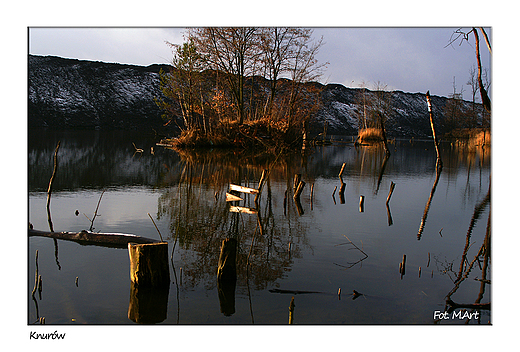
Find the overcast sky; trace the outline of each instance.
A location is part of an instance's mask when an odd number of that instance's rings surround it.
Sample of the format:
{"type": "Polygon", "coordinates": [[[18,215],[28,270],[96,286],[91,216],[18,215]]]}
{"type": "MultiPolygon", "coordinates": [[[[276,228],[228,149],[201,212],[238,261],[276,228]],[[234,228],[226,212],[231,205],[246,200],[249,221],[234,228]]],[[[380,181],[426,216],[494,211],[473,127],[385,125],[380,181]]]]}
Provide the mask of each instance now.
{"type": "MultiPolygon", "coordinates": [[[[316,40],[322,37],[325,43],[318,55],[319,61],[329,63],[320,82],[324,83],[339,83],[349,87],[358,87],[364,82],[370,89],[377,82],[387,85],[388,89],[416,93],[429,91],[434,95],[448,96],[453,90],[454,77],[457,93],[463,89],[465,99],[471,99],[471,88],[465,84],[468,80],[470,67],[476,64],[473,36],[470,37],[470,44],[458,41],[451,46],[447,46],[453,33],[459,27],[313,27],[316,40]]],[[[141,65],[149,65],[155,63],[169,63],[172,57],[172,51],[164,42],[182,43],[184,28],[146,27],[75,27],[31,27],[29,31],[29,53],[39,55],[53,55],[70,58],[141,65]]],[[[482,38],[481,51],[483,65],[491,72],[489,52],[482,38]]],[[[491,29],[487,28],[487,33],[492,41],[491,29]]]]}

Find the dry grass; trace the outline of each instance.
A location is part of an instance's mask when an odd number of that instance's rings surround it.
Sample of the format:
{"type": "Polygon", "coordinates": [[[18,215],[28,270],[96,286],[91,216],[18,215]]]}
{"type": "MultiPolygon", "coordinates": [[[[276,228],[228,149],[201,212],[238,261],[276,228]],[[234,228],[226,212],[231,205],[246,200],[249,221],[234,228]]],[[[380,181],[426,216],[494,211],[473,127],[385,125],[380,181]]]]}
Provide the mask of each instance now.
{"type": "MultiPolygon", "coordinates": [[[[161,141],[163,143],[168,144],[177,149],[204,147],[235,147],[249,149],[249,148],[274,149],[285,147],[294,140],[296,134],[290,133],[285,123],[274,123],[266,118],[254,121],[249,121],[239,124],[236,122],[221,122],[208,133],[195,129],[182,131],[180,136],[170,139],[161,141]]],[[[296,135],[300,136],[301,132],[296,135]]]]}
{"type": "Polygon", "coordinates": [[[471,129],[460,129],[454,130],[444,136],[447,138],[454,138],[458,140],[467,140],[468,145],[472,145],[481,146],[483,145],[490,146],[491,142],[491,134],[490,129],[475,128],[471,129]]]}
{"type": "Polygon", "coordinates": [[[358,136],[359,142],[362,143],[378,142],[383,140],[383,138],[381,130],[376,128],[368,128],[359,131],[358,136]]]}

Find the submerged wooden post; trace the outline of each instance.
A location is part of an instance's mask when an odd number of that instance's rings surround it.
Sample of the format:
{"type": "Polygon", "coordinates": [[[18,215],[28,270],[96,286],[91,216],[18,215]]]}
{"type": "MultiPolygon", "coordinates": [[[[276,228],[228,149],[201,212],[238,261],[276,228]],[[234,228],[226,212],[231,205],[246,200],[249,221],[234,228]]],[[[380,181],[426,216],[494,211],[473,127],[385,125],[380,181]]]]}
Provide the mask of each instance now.
{"type": "Polygon", "coordinates": [[[258,193],[256,194],[254,199],[255,203],[257,202],[262,190],[263,185],[267,178],[268,174],[267,170],[264,169],[262,172],[258,187],[258,193]]]}
{"type": "Polygon", "coordinates": [[[289,310],[289,324],[291,325],[293,324],[294,312],[294,306],[295,308],[294,300],[294,296],[293,296],[290,303],[289,310]]]}
{"type": "Polygon", "coordinates": [[[153,287],[168,286],[170,282],[168,258],[168,242],[157,242],[159,243],[144,244],[128,243],[128,249],[130,261],[130,276],[132,283],[139,286],[148,287],[153,287]]]}
{"type": "Polygon", "coordinates": [[[427,91],[426,96],[428,107],[429,116],[433,137],[434,142],[437,155],[437,159],[436,166],[437,169],[442,169],[442,162],[440,153],[438,145],[438,141],[436,135],[435,129],[433,121],[433,117],[432,106],[429,91],[427,91]]]}
{"type": "Polygon", "coordinates": [[[294,175],[293,188],[293,192],[296,193],[298,187],[301,180],[301,174],[296,174],[294,175]]]}
{"type": "Polygon", "coordinates": [[[399,267],[400,269],[399,271],[401,275],[401,280],[402,278],[405,274],[406,259],[406,255],[404,254],[403,254],[402,262],[401,262],[399,267]]]}
{"type": "Polygon", "coordinates": [[[129,319],[139,324],[156,324],[162,322],[167,318],[167,314],[169,291],[169,284],[162,287],[144,287],[131,282],[130,295],[130,301],[127,315],[129,319]]]}
{"type": "Polygon", "coordinates": [[[310,200],[311,210],[313,210],[313,199],[314,187],[314,183],[311,184],[310,195],[310,200]]]}
{"type": "Polygon", "coordinates": [[[222,313],[226,316],[230,316],[235,313],[235,290],[237,277],[236,270],[237,239],[231,238],[223,239],[220,253],[217,272],[217,287],[221,313],[222,313]]]}
{"type": "Polygon", "coordinates": [[[231,279],[236,280],[236,259],[237,243],[236,239],[231,238],[227,238],[222,241],[222,243],[217,272],[219,280],[225,279],[231,279]]]}
{"type": "Polygon", "coordinates": [[[395,187],[395,182],[394,184],[392,180],[390,187],[389,193],[386,201],[386,205],[388,205],[392,195],[395,187]]]}
{"type": "Polygon", "coordinates": [[[293,197],[296,199],[299,198],[304,188],[306,183],[305,182],[300,180],[298,184],[293,197]]]}
{"type": "Polygon", "coordinates": [[[299,216],[302,216],[304,213],[303,208],[300,201],[300,196],[302,192],[305,185],[305,182],[301,180],[300,179],[296,189],[296,190],[293,196],[293,198],[295,202],[299,216]]]}
{"type": "Polygon", "coordinates": [[[339,177],[340,179],[341,185],[339,190],[340,204],[344,204],[345,202],[345,194],[344,196],[346,185],[343,181],[341,176],[339,177]]]}
{"type": "Polygon", "coordinates": [[[343,163],[338,176],[341,178],[345,167],[346,163],[343,163]]]}

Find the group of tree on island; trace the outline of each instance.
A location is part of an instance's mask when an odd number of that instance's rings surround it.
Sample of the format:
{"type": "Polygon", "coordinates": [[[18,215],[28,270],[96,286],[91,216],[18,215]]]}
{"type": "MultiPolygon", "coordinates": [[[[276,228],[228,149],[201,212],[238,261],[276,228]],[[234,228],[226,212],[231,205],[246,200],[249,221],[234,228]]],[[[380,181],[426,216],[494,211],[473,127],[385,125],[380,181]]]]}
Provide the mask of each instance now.
{"type": "Polygon", "coordinates": [[[187,29],[185,41],[182,45],[169,43],[173,50],[172,66],[169,72],[161,71],[161,88],[165,98],[155,100],[164,112],[163,117],[171,124],[175,116],[182,116],[181,136],[173,141],[179,146],[202,145],[234,145],[247,146],[261,144],[293,143],[301,138],[309,118],[319,107],[319,86],[315,83],[321,75],[326,64],[317,63],[316,55],[324,41],[312,39],[313,29],[300,28],[207,27],[187,29]]]}

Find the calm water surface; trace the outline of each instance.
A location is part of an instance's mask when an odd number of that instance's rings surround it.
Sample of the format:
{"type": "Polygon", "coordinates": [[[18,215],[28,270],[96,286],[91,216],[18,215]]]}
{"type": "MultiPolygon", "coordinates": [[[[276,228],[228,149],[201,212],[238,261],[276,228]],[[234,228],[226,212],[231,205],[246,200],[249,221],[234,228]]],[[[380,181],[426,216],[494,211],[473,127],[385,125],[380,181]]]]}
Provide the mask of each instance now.
{"type": "MultiPolygon", "coordinates": [[[[159,240],[159,235],[148,215],[152,216],[164,239],[169,243],[171,284],[168,290],[160,293],[164,303],[152,305],[150,318],[136,321],[166,324],[288,324],[289,304],[294,296],[293,324],[488,324],[491,311],[457,308],[454,312],[478,313],[478,319],[458,319],[450,310],[449,319],[437,320],[434,312],[448,312],[447,297],[458,304],[489,303],[491,287],[481,279],[491,280],[484,244],[489,215],[490,165],[489,149],[469,147],[454,143],[442,143],[443,170],[437,174],[435,150],[431,141],[395,140],[389,145],[393,154],[385,161],[383,149],[376,147],[355,147],[349,143],[308,148],[305,153],[275,157],[258,154],[217,151],[181,155],[171,150],[155,146],[158,136],[130,132],[58,131],[30,131],[28,154],[29,218],[35,229],[47,230],[46,193],[53,166],[52,158],[57,142],[61,141],[51,203],[52,222],[55,231],[80,231],[88,228],[99,200],[98,216],[94,222],[94,232],[130,233],[159,240]],[[258,209],[258,214],[233,213],[224,198],[230,183],[256,188],[263,169],[271,171],[257,207],[251,195],[235,205],[258,209]],[[221,244],[226,237],[238,240],[236,287],[220,287],[216,273],[221,244]],[[294,174],[299,174],[306,184],[298,204],[292,199],[294,174]],[[396,186],[387,208],[386,203],[392,181],[396,186]],[[398,270],[404,254],[406,259],[404,276],[398,270]],[[338,176],[343,163],[346,163],[341,180],[338,176]],[[364,196],[364,209],[360,210],[360,196],[364,196]],[[145,152],[136,154],[133,143],[145,152]]],[[[128,252],[124,249],[81,245],[74,242],[31,236],[28,243],[28,324],[43,316],[47,324],[137,324],[129,316],[129,305],[137,300],[142,305],[155,298],[137,297],[131,289],[128,252]],[[39,271],[43,281],[42,297],[31,298],[34,279],[36,249],[39,254],[39,271]]]]}

